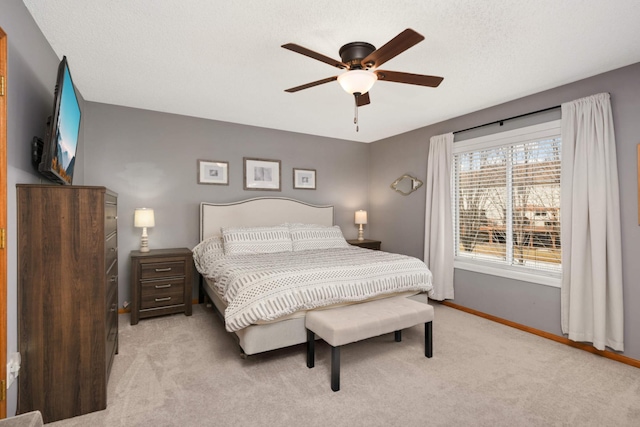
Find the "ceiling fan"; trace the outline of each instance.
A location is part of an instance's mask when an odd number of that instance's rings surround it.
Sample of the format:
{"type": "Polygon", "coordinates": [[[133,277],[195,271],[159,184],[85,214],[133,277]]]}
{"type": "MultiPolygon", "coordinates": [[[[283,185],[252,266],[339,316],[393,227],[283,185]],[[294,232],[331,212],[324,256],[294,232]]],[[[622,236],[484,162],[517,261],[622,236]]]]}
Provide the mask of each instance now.
{"type": "Polygon", "coordinates": [[[378,49],[366,42],[354,42],[348,43],[341,47],[339,51],[341,62],[293,43],[282,45],[283,48],[290,50],[347,71],[340,75],[327,78],[287,89],[286,92],[292,93],[337,80],[345,91],[354,95],[356,106],[356,125],[357,123],[357,107],[370,104],[370,97],[368,92],[377,80],[432,87],[437,87],[442,82],[443,77],[423,75],[392,71],[380,70],[378,67],[423,40],[423,36],[411,29],[406,29],[384,45],[378,49]]]}

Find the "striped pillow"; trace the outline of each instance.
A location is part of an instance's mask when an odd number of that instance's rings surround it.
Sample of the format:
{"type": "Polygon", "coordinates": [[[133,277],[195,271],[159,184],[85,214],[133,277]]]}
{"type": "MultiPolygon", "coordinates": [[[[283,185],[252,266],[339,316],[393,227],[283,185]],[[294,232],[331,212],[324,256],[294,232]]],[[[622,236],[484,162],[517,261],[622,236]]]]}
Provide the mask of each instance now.
{"type": "Polygon", "coordinates": [[[224,227],[221,229],[224,243],[224,250],[226,255],[238,254],[267,253],[292,251],[292,243],[289,228],[283,225],[270,227],[258,227],[236,228],[224,227]]]}
{"type": "Polygon", "coordinates": [[[203,241],[193,248],[193,257],[196,268],[203,275],[209,270],[210,266],[220,258],[224,256],[224,251],[223,240],[221,236],[214,236],[203,241]]]}
{"type": "Polygon", "coordinates": [[[325,226],[314,224],[288,224],[291,233],[291,237],[294,251],[298,251],[315,249],[348,248],[349,246],[344,237],[339,226],[325,226]]]}

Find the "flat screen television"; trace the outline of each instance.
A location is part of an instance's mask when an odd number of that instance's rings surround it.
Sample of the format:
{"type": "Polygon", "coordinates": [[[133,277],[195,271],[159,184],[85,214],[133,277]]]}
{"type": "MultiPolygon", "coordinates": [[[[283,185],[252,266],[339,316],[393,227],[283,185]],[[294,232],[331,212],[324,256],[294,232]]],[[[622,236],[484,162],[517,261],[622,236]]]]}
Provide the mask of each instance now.
{"type": "Polygon", "coordinates": [[[72,185],[75,163],[81,119],[81,111],[80,106],[67,61],[66,56],[60,61],[54,93],[53,113],[48,120],[45,138],[41,140],[34,138],[33,145],[33,159],[38,171],[52,181],[66,185],[72,185]]]}

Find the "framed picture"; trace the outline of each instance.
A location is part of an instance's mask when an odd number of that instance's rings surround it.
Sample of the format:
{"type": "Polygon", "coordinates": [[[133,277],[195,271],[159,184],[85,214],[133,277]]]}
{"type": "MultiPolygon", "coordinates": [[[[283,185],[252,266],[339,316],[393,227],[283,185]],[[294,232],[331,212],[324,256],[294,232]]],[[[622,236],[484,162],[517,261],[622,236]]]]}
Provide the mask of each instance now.
{"type": "Polygon", "coordinates": [[[316,190],[316,169],[301,169],[293,168],[293,189],[305,189],[316,190]]]}
{"type": "Polygon", "coordinates": [[[281,191],[281,160],[276,160],[248,158],[244,157],[244,190],[260,190],[281,191]]]}
{"type": "Polygon", "coordinates": [[[213,160],[198,160],[198,184],[229,185],[229,176],[228,172],[229,166],[228,162],[217,161],[213,160]]]}

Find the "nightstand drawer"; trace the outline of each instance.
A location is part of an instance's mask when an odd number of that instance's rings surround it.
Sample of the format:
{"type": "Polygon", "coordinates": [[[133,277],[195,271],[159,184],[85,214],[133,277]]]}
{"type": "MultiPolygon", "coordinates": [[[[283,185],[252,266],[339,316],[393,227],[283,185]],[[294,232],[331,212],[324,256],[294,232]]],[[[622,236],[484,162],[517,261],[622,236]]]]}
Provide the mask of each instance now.
{"type": "Polygon", "coordinates": [[[381,248],[381,241],[377,240],[366,239],[362,240],[347,240],[347,241],[350,245],[357,246],[361,248],[369,249],[374,250],[380,250],[381,248]]]}
{"type": "Polygon", "coordinates": [[[176,262],[147,263],[141,264],[141,279],[143,280],[179,276],[184,276],[185,272],[185,266],[183,261],[176,262]]]}
{"type": "Polygon", "coordinates": [[[171,305],[182,304],[184,303],[184,281],[181,279],[177,280],[160,280],[152,282],[147,282],[142,284],[141,295],[141,309],[160,307],[171,305]]]}
{"type": "Polygon", "coordinates": [[[369,243],[366,243],[359,245],[359,247],[369,249],[376,250],[380,250],[380,246],[381,246],[380,242],[373,242],[369,243]]]}

